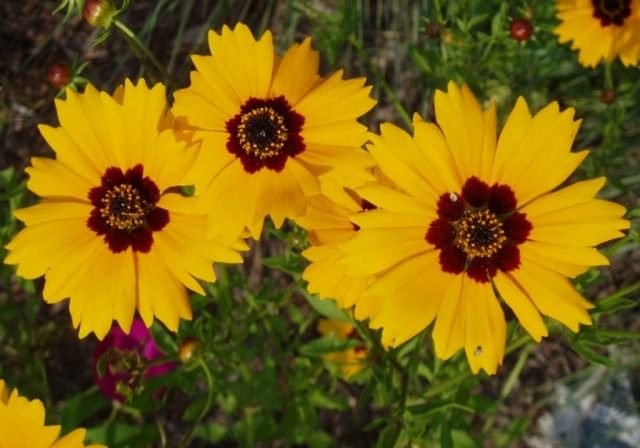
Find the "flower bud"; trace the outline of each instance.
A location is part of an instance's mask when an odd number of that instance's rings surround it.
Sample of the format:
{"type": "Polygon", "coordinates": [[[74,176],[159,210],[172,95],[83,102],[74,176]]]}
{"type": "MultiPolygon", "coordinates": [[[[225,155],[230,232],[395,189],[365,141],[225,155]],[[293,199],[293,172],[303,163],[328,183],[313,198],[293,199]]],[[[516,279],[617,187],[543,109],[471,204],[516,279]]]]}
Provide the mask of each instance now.
{"type": "Polygon", "coordinates": [[[108,28],[111,24],[117,11],[110,0],[86,0],[83,12],[84,19],[92,26],[103,28],[108,28]]]}
{"type": "Polygon", "coordinates": [[[531,23],[528,19],[520,18],[512,21],[510,25],[510,34],[513,39],[519,42],[527,41],[531,36],[533,32],[533,27],[531,23]]]}
{"type": "Polygon", "coordinates": [[[600,101],[605,104],[610,104],[615,100],[616,96],[615,91],[614,91],[610,89],[603,89],[600,96],[600,101]]]}
{"type": "Polygon", "coordinates": [[[425,32],[427,36],[434,39],[440,37],[440,34],[442,30],[442,25],[439,23],[435,21],[430,21],[426,24],[425,28],[425,32]]]}
{"type": "Polygon", "coordinates": [[[66,64],[52,64],[47,73],[47,82],[52,86],[59,89],[65,87],[71,80],[71,74],[69,68],[66,64]]]}
{"type": "Polygon", "coordinates": [[[200,343],[198,340],[191,338],[187,338],[181,345],[179,351],[179,358],[183,363],[187,363],[191,361],[200,347],[200,343]]]}

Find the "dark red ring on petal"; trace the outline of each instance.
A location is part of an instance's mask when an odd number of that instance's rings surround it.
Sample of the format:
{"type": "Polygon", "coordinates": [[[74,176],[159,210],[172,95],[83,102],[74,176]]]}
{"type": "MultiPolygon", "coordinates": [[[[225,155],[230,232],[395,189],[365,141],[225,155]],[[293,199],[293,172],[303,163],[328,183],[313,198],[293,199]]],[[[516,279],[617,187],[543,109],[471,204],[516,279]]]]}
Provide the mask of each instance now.
{"type": "Polygon", "coordinates": [[[509,185],[495,184],[491,187],[476,177],[471,177],[464,183],[461,194],[445,193],[440,196],[437,203],[438,218],[431,222],[425,235],[425,240],[439,250],[439,263],[443,272],[455,274],[465,273],[473,280],[480,283],[489,283],[499,270],[509,272],[520,267],[520,251],[517,246],[525,242],[531,233],[533,226],[524,213],[517,212],[517,198],[509,185]]]}
{"type": "Polygon", "coordinates": [[[131,247],[134,251],[145,253],[149,252],[153,244],[153,232],[163,229],[170,221],[170,215],[168,210],[155,206],[161,195],[158,187],[148,176],[144,178],[144,167],[138,164],[124,172],[119,167],[110,167],[106,169],[101,179],[101,185],[90,190],[87,196],[94,207],[87,221],[87,226],[97,234],[103,237],[109,249],[114,253],[120,253],[131,247]]]}
{"type": "Polygon", "coordinates": [[[229,134],[226,146],[229,152],[239,158],[246,172],[253,173],[265,168],[278,172],[282,171],[289,157],[294,157],[304,151],[306,147],[301,133],[305,118],[294,110],[283,95],[274,98],[262,99],[251,97],[240,107],[240,112],[226,122],[226,129],[229,134]]]}

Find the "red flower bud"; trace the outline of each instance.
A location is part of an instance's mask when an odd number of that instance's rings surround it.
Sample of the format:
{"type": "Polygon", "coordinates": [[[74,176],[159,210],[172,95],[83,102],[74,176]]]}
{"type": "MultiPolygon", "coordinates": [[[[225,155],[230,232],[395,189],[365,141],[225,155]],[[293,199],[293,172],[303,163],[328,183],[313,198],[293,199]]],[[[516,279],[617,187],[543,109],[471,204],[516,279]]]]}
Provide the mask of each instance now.
{"type": "Polygon", "coordinates": [[[433,21],[431,21],[426,24],[425,28],[425,32],[427,36],[434,39],[440,37],[440,34],[442,29],[442,25],[440,23],[433,21]]]}
{"type": "Polygon", "coordinates": [[[64,64],[54,64],[50,66],[47,75],[47,82],[52,86],[56,88],[62,88],[66,86],[71,80],[71,74],[68,66],[64,64]]]}
{"type": "Polygon", "coordinates": [[[86,0],[83,12],[83,17],[90,25],[102,28],[108,28],[111,24],[116,12],[116,10],[110,0],[86,0]]]}
{"type": "Polygon", "coordinates": [[[616,96],[615,91],[614,91],[610,89],[603,89],[600,96],[600,101],[605,104],[610,104],[614,101],[616,96]]]}
{"type": "Polygon", "coordinates": [[[510,25],[510,34],[513,39],[519,42],[521,42],[529,39],[533,32],[533,27],[531,23],[528,19],[520,18],[512,21],[510,25]]]}

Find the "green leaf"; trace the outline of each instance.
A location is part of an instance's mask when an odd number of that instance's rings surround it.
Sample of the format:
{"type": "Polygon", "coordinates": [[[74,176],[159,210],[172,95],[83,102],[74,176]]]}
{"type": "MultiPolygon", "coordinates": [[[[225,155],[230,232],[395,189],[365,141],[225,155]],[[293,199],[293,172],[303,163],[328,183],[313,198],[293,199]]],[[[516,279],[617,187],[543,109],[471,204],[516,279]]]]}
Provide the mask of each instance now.
{"type": "Polygon", "coordinates": [[[62,409],[62,413],[60,422],[62,426],[63,432],[69,431],[81,425],[86,420],[109,406],[109,403],[98,390],[97,388],[92,388],[84,392],[66,400],[62,409]]]}
{"type": "Polygon", "coordinates": [[[626,342],[640,339],[640,333],[634,332],[622,331],[604,330],[597,328],[590,328],[581,331],[579,334],[579,340],[594,344],[605,346],[611,344],[626,342]]]}
{"type": "Polygon", "coordinates": [[[320,314],[328,318],[341,320],[347,322],[351,322],[351,320],[346,313],[346,312],[338,308],[335,302],[331,299],[321,299],[314,295],[304,292],[304,295],[307,301],[311,306],[315,310],[320,314]]]}
{"type": "Polygon", "coordinates": [[[469,434],[464,431],[460,430],[451,430],[451,437],[453,444],[454,448],[479,448],[482,446],[476,442],[469,434]]]}
{"type": "Polygon", "coordinates": [[[401,430],[399,425],[395,422],[390,422],[388,426],[382,430],[380,434],[376,443],[376,448],[389,448],[395,447],[397,442],[401,435],[401,430]]]}
{"type": "Polygon", "coordinates": [[[300,353],[306,356],[315,357],[319,357],[329,353],[342,351],[348,348],[354,347],[359,345],[358,340],[338,340],[333,333],[328,335],[321,337],[303,345],[298,349],[300,353]]]}
{"type": "Polygon", "coordinates": [[[195,432],[195,436],[199,438],[204,440],[209,443],[216,443],[222,440],[227,433],[227,429],[224,425],[217,423],[212,423],[208,424],[204,424],[198,425],[195,432]]]}
{"type": "Polygon", "coordinates": [[[348,409],[348,405],[346,401],[343,397],[333,396],[326,393],[319,389],[314,389],[309,395],[308,399],[313,406],[320,408],[338,411],[344,411],[348,409]]]}
{"type": "Polygon", "coordinates": [[[578,341],[572,344],[572,348],[582,357],[586,360],[592,363],[597,364],[604,365],[608,367],[613,367],[613,362],[606,356],[592,349],[589,343],[585,341],[578,341]]]}
{"type": "Polygon", "coordinates": [[[611,314],[624,309],[634,308],[638,305],[638,301],[625,297],[616,295],[608,297],[597,302],[594,312],[597,313],[607,314],[611,314]]]}
{"type": "Polygon", "coordinates": [[[87,429],[87,441],[91,443],[103,443],[109,446],[150,446],[156,441],[157,437],[158,431],[154,424],[143,425],[131,425],[119,423],[114,423],[87,429]]]}
{"type": "Polygon", "coordinates": [[[453,439],[451,430],[449,422],[446,420],[442,420],[441,424],[440,437],[440,444],[441,448],[453,448],[453,439]]]}

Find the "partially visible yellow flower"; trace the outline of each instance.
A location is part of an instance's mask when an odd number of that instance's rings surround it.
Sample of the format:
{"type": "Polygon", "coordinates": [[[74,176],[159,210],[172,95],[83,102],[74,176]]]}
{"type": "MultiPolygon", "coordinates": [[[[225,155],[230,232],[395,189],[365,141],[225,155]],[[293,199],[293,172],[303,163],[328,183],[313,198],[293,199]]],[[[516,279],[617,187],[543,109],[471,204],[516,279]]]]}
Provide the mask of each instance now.
{"type": "Polygon", "coordinates": [[[579,62],[585,67],[594,67],[603,59],[607,62],[611,62],[619,56],[623,64],[627,66],[637,64],[640,59],[640,0],[557,0],[557,16],[562,22],[554,31],[558,36],[561,43],[572,41],[572,49],[579,49],[579,62]]]}
{"type": "Polygon", "coordinates": [[[265,216],[270,215],[276,227],[280,227],[285,218],[296,218],[306,213],[307,196],[320,192],[318,176],[333,169],[347,172],[359,169],[369,161],[360,149],[366,138],[366,128],[356,120],[373,107],[375,101],[369,97],[370,87],[365,85],[365,78],[345,80],[341,70],[326,78],[319,76],[319,54],[311,48],[310,38],[292,46],[280,57],[275,52],[271,33],[267,31],[257,41],[245,24],[239,24],[233,29],[224,26],[221,33],[209,32],[210,56],[191,56],[197,70],[191,73],[191,86],[175,93],[174,115],[195,130],[194,138],[202,141],[201,157],[192,175],[197,191],[210,211],[210,233],[239,233],[245,226],[254,238],[259,238],[265,216]]]}
{"type": "Polygon", "coordinates": [[[45,426],[45,411],[43,403],[39,400],[30,400],[19,395],[18,390],[14,389],[10,394],[4,381],[0,379],[0,448],[79,448],[83,447],[94,448],[105,447],[101,445],[85,445],[84,442],[86,430],[82,429],[77,429],[59,439],[61,426],[45,426]]]}
{"type": "MultiPolygon", "coordinates": [[[[301,254],[311,262],[303,273],[303,277],[308,283],[307,290],[324,298],[334,299],[340,308],[347,309],[352,307],[364,289],[371,281],[371,276],[347,276],[343,268],[336,261],[342,257],[342,250],[337,246],[356,234],[358,227],[351,221],[350,216],[362,211],[369,204],[360,199],[353,190],[345,190],[344,179],[332,172],[320,177],[322,185],[322,194],[310,196],[306,214],[298,219],[297,223],[309,232],[309,241],[312,245],[301,254]]],[[[352,186],[360,184],[366,180],[374,180],[373,176],[368,176],[363,172],[362,177],[354,182],[347,182],[352,186]]]]}
{"type": "MultiPolygon", "coordinates": [[[[363,345],[331,353],[324,355],[324,359],[329,363],[334,364],[338,369],[341,377],[347,380],[359,373],[364,369],[367,356],[367,351],[363,345]]],[[[333,334],[338,341],[346,341],[350,339],[355,339],[357,333],[354,326],[346,322],[335,319],[320,319],[317,326],[318,331],[324,336],[333,334]]]]}
{"type": "Polygon", "coordinates": [[[339,247],[345,254],[340,262],[351,275],[375,275],[375,279],[356,302],[356,311],[369,316],[371,327],[382,328],[382,344],[396,346],[415,336],[436,320],[432,333],[437,357],[446,360],[463,347],[474,374],[481,369],[492,375],[503,360],[506,338],[506,323],[500,302],[511,308],[522,325],[537,342],[548,333],[542,315],[551,317],[576,332],[581,324],[590,325],[589,304],[568,280],[593,266],[608,265],[608,259],[593,246],[624,235],[620,230],[629,228],[624,206],[594,197],[606,181],[602,178],[583,181],[553,191],[568,178],[586,156],[588,151],[571,152],[571,147],[581,121],[575,121],[573,108],[561,112],[556,102],[532,116],[524,99],[519,98],[498,139],[495,106],[483,111],[470,89],[449,83],[448,92],[435,92],[436,124],[424,122],[419,116],[414,117],[414,137],[390,124],[381,124],[381,135],[372,135],[369,150],[395,189],[378,182],[357,189],[358,194],[377,208],[351,217],[361,230],[339,247]]]}
{"type": "Polygon", "coordinates": [[[205,294],[197,279],[215,281],[212,261],[241,262],[242,258],[236,250],[245,247],[234,235],[226,235],[226,239],[206,240],[206,215],[197,211],[195,199],[182,196],[178,192],[198,155],[198,149],[177,141],[173,131],[167,127],[165,87],[159,84],[149,89],[143,80],[136,85],[127,80],[112,96],[88,86],[83,94],[67,89],[66,100],[55,100],[61,127],[40,126],[40,132],[56,153],[56,159],[33,157],[27,171],[29,175],[28,188],[44,199],[37,205],[19,210],[14,215],[27,225],[7,246],[10,252],[5,261],[17,265],[17,274],[30,280],[45,275],[43,298],[50,304],[70,298],[70,313],[81,338],[93,331],[99,339],[104,338],[115,319],[124,332],[128,332],[136,310],[148,327],[156,317],[172,330],[176,332],[180,318],[191,319],[191,307],[186,287],[200,294],[205,294]]]}

